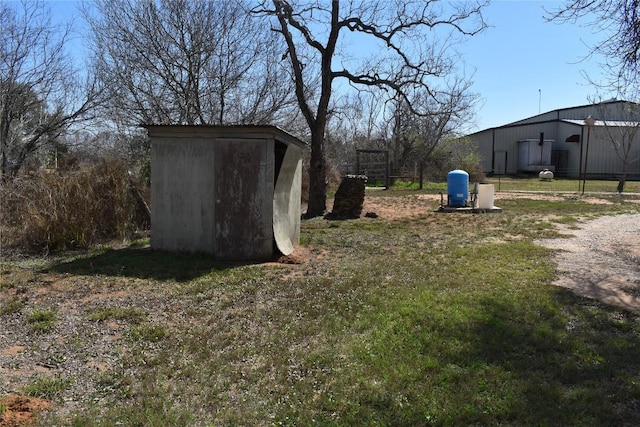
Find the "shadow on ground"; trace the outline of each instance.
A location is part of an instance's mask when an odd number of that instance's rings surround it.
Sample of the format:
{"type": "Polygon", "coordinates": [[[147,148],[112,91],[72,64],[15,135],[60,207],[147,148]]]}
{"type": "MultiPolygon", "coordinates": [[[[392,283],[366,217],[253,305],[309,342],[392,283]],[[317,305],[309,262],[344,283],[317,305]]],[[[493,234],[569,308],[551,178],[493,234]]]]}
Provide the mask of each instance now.
{"type": "Polygon", "coordinates": [[[210,273],[214,271],[220,271],[248,264],[247,263],[218,261],[206,254],[196,254],[174,253],[153,250],[147,247],[141,248],[131,247],[122,249],[108,249],[98,253],[63,262],[47,268],[44,272],[53,272],[80,275],[98,275],[163,280],[172,280],[180,282],[186,282],[210,273]]]}

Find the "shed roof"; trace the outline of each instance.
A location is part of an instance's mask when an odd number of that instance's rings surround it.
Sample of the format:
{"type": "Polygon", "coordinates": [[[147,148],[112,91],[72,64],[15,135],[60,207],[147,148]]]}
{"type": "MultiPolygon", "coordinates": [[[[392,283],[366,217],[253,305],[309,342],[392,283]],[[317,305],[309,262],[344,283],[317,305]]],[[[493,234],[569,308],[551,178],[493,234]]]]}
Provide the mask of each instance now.
{"type": "Polygon", "coordinates": [[[294,144],[304,149],[307,145],[305,142],[276,126],[270,125],[165,125],[145,124],[141,126],[147,129],[149,137],[160,137],[164,136],[179,137],[190,137],[208,135],[214,135],[217,137],[222,137],[237,138],[241,137],[268,138],[274,137],[282,142],[294,144]]]}

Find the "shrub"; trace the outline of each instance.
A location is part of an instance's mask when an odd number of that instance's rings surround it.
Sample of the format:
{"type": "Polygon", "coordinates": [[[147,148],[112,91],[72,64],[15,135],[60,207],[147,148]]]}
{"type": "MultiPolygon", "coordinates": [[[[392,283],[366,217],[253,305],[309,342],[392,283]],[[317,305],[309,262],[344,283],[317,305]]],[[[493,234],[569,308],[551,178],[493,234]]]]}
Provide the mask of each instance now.
{"type": "Polygon", "coordinates": [[[465,138],[458,138],[444,141],[432,154],[425,169],[425,178],[430,181],[437,182],[445,182],[448,172],[455,169],[460,169],[466,171],[469,175],[470,182],[486,182],[486,177],[481,168],[481,159],[474,144],[465,138]]]}
{"type": "Polygon", "coordinates": [[[126,162],[112,157],[90,165],[83,165],[74,170],[64,171],[41,171],[18,177],[12,181],[3,183],[0,190],[3,202],[0,208],[3,229],[0,238],[3,244],[31,250],[49,250],[78,247],[86,247],[104,240],[129,237],[137,228],[148,226],[148,217],[140,197],[127,171],[126,162]]]}

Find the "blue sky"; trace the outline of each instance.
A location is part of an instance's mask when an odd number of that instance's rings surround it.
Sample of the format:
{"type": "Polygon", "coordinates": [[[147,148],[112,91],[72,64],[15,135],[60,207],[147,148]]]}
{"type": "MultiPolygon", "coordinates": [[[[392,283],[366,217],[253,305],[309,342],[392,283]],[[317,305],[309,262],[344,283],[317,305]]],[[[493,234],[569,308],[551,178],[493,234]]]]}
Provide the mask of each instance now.
{"type": "MultiPolygon", "coordinates": [[[[596,57],[587,58],[590,46],[604,35],[593,32],[586,20],[575,24],[561,24],[545,22],[545,9],[551,10],[561,5],[561,1],[521,0],[494,0],[484,13],[491,27],[459,46],[467,73],[474,70],[472,91],[479,94],[480,98],[472,131],[498,126],[550,110],[586,104],[596,91],[587,83],[584,73],[597,80],[602,76],[599,66],[601,60],[596,57]]],[[[50,5],[57,18],[64,19],[76,14],[77,1],[51,0],[50,5]]]]}
{"type": "Polygon", "coordinates": [[[585,20],[575,24],[546,23],[544,8],[551,10],[561,5],[559,1],[537,1],[505,0],[493,2],[485,12],[486,19],[492,27],[471,39],[460,48],[468,68],[475,69],[473,91],[481,96],[474,128],[478,130],[498,126],[547,111],[589,103],[589,97],[594,95],[596,91],[582,74],[587,73],[591,79],[601,79],[600,59],[596,57],[587,58],[590,45],[601,38],[602,34],[594,33],[585,20]]]}

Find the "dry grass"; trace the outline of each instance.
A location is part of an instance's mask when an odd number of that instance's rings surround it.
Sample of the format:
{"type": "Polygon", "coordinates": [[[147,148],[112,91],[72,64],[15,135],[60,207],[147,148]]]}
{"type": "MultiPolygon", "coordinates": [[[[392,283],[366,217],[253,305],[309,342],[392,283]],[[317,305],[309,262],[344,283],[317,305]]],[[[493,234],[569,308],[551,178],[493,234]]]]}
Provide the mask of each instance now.
{"type": "Polygon", "coordinates": [[[138,226],[144,226],[146,219],[124,161],[117,159],[108,159],[95,164],[82,166],[76,170],[60,172],[56,171],[43,171],[18,177],[13,181],[1,184],[0,193],[3,202],[0,208],[3,228],[0,238],[0,243],[4,247],[17,247],[22,249],[48,252],[52,250],[79,247],[87,247],[104,240],[123,238],[131,235],[138,226]]]}

